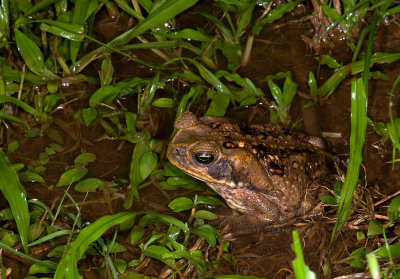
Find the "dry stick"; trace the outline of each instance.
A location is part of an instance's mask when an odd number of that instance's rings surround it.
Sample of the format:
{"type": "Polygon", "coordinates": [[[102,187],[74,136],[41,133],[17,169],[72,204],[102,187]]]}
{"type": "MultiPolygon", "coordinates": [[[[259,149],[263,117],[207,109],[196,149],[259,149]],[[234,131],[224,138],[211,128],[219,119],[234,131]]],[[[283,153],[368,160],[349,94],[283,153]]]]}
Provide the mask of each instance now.
{"type": "Polygon", "coordinates": [[[134,7],[135,11],[141,15],[143,15],[141,11],[140,5],[139,5],[137,0],[132,0],[132,3],[134,7]]]}
{"type": "Polygon", "coordinates": [[[381,204],[394,197],[400,194],[400,190],[398,190],[398,191],[394,193],[379,201],[374,204],[374,207],[381,204]]]}
{"type": "MultiPolygon", "coordinates": [[[[166,61],[170,60],[170,57],[162,51],[161,50],[152,48],[151,51],[154,53],[159,56],[166,61]]],[[[141,36],[137,36],[137,39],[143,43],[148,43],[149,41],[145,39],[145,38],[141,36]]]]}

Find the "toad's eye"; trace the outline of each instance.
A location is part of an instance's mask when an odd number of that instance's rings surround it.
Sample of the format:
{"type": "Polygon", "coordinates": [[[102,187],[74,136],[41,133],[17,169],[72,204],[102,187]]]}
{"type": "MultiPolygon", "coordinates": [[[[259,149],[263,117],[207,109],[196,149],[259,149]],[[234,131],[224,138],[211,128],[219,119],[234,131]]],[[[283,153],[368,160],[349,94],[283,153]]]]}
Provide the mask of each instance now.
{"type": "Polygon", "coordinates": [[[212,163],[214,160],[214,155],[212,153],[208,152],[196,152],[198,153],[194,153],[195,160],[199,163],[205,165],[212,163]]]}

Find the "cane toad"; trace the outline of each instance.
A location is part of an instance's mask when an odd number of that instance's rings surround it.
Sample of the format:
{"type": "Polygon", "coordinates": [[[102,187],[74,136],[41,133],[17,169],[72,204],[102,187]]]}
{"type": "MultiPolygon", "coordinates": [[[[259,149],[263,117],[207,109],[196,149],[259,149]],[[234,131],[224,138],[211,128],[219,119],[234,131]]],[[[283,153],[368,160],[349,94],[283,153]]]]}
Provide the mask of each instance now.
{"type": "Polygon", "coordinates": [[[230,207],[237,210],[245,215],[247,222],[269,224],[283,221],[293,217],[302,215],[311,210],[318,200],[318,193],[321,185],[327,185],[327,177],[335,171],[335,157],[324,152],[307,141],[305,136],[286,130],[281,127],[271,124],[265,126],[257,125],[243,125],[224,117],[203,117],[198,119],[190,112],[183,112],[176,121],[177,132],[168,147],[167,156],[172,164],[190,175],[205,182],[216,192],[223,197],[230,207]]]}

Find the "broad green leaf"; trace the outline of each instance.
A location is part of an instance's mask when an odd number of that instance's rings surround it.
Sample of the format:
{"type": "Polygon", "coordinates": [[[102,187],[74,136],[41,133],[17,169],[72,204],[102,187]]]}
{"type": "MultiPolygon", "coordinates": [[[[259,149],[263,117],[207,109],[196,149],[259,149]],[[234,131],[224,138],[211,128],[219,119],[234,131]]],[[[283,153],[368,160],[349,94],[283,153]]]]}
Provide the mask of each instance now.
{"type": "Polygon", "coordinates": [[[101,67],[100,76],[101,85],[102,87],[110,85],[113,79],[114,69],[111,60],[109,56],[105,56],[107,57],[102,61],[101,67]]]}
{"type": "Polygon", "coordinates": [[[20,235],[22,244],[26,253],[28,252],[27,247],[28,241],[28,237],[30,221],[30,216],[27,203],[25,190],[18,180],[18,177],[15,171],[12,167],[7,157],[0,148],[0,189],[10,206],[20,235]]]}
{"type": "Polygon", "coordinates": [[[221,200],[214,197],[208,196],[207,197],[201,196],[197,196],[197,194],[193,200],[196,205],[199,204],[219,205],[221,205],[224,203],[221,200]]]}
{"type": "Polygon", "coordinates": [[[78,155],[74,160],[74,164],[77,165],[86,166],[90,163],[94,162],[96,159],[96,155],[93,153],[86,152],[78,155]]]}
{"type": "MultiPolygon", "coordinates": [[[[135,198],[139,198],[138,188],[139,184],[143,181],[143,177],[141,173],[141,168],[140,168],[142,156],[147,152],[149,152],[149,148],[145,142],[141,141],[135,145],[133,152],[131,161],[129,177],[130,179],[130,185],[132,188],[132,192],[135,198]]],[[[149,137],[148,132],[145,137],[149,137]]]]}
{"type": "Polygon", "coordinates": [[[143,180],[147,179],[147,178],[155,168],[157,164],[158,160],[158,157],[156,153],[151,151],[146,151],[142,156],[140,160],[140,172],[142,179],[143,180]]]}
{"type": "Polygon", "coordinates": [[[383,227],[375,220],[371,220],[368,226],[368,230],[367,235],[370,236],[379,235],[384,233],[385,231],[383,227]]]}
{"type": "Polygon", "coordinates": [[[192,233],[207,241],[212,247],[215,247],[216,245],[216,231],[215,229],[213,230],[212,231],[211,226],[207,225],[203,225],[203,226],[198,227],[191,230],[191,234],[192,233]]]}
{"type": "Polygon", "coordinates": [[[17,29],[15,31],[16,43],[19,51],[24,61],[32,72],[41,77],[45,77],[44,62],[43,55],[39,48],[30,38],[17,29]]]}
{"type": "Polygon", "coordinates": [[[145,229],[144,228],[139,226],[134,226],[136,227],[133,227],[130,233],[130,242],[131,244],[135,244],[138,241],[143,237],[145,233],[145,229]]]}
{"type": "Polygon", "coordinates": [[[166,248],[162,246],[156,245],[150,245],[152,246],[148,246],[143,252],[144,255],[147,256],[160,260],[162,260],[165,253],[169,253],[170,251],[166,248]]]}
{"type": "Polygon", "coordinates": [[[45,228],[46,227],[42,224],[34,223],[35,224],[31,224],[29,228],[29,233],[28,238],[30,243],[31,242],[35,240],[40,237],[40,236],[43,232],[45,228]]]}
{"type": "Polygon", "coordinates": [[[201,219],[210,220],[214,220],[218,219],[217,215],[209,211],[205,210],[199,210],[194,214],[194,218],[201,219]]]}
{"type": "Polygon", "coordinates": [[[97,117],[97,113],[98,115],[97,109],[93,108],[84,108],[86,109],[82,109],[81,113],[82,119],[85,125],[89,126],[97,117]]]}
{"type": "Polygon", "coordinates": [[[20,181],[25,182],[32,182],[45,183],[45,181],[43,178],[43,177],[36,173],[28,171],[24,172],[22,172],[18,174],[20,181]]]}
{"type": "Polygon", "coordinates": [[[230,96],[222,93],[216,92],[213,95],[212,100],[208,108],[208,109],[204,115],[207,116],[224,116],[228,107],[230,100],[230,96]]]}
{"type": "Polygon", "coordinates": [[[78,182],[74,187],[74,190],[80,192],[95,192],[98,187],[101,187],[105,185],[105,184],[101,179],[95,178],[88,178],[78,182]]]}
{"type": "Polygon", "coordinates": [[[85,176],[87,174],[88,170],[87,168],[80,167],[76,167],[74,168],[69,170],[65,172],[61,175],[59,180],[57,184],[56,183],[56,187],[60,187],[67,186],[79,180],[85,176]]]}
{"type": "Polygon", "coordinates": [[[116,266],[118,271],[120,274],[124,274],[126,270],[127,266],[127,265],[126,261],[121,258],[117,258],[113,260],[114,265],[116,266]]]}
{"type": "Polygon", "coordinates": [[[186,197],[181,197],[175,199],[168,204],[168,208],[169,206],[174,212],[178,212],[194,208],[195,206],[191,199],[190,199],[186,197]]]}
{"type": "Polygon", "coordinates": [[[317,93],[317,83],[314,75],[310,70],[309,74],[309,78],[308,83],[310,90],[310,95],[314,103],[318,102],[317,101],[318,96],[317,93]]]}
{"type": "Polygon", "coordinates": [[[19,142],[20,141],[14,140],[10,142],[9,143],[7,146],[7,150],[10,154],[11,153],[18,149],[19,147],[19,142]]]}
{"type": "Polygon", "coordinates": [[[298,87],[297,83],[294,82],[291,77],[291,74],[288,74],[286,78],[284,83],[283,92],[283,103],[284,107],[289,107],[292,102],[294,97],[297,92],[297,87],[298,87]]]}
{"type": "Polygon", "coordinates": [[[116,87],[112,86],[106,86],[100,88],[94,92],[91,96],[89,100],[89,104],[91,108],[101,103],[106,103],[104,104],[112,105],[112,101],[117,97],[120,91],[120,89],[116,87]]]}
{"type": "Polygon", "coordinates": [[[165,108],[173,108],[173,107],[175,103],[173,99],[169,98],[159,98],[153,102],[152,105],[156,107],[165,108]]]}

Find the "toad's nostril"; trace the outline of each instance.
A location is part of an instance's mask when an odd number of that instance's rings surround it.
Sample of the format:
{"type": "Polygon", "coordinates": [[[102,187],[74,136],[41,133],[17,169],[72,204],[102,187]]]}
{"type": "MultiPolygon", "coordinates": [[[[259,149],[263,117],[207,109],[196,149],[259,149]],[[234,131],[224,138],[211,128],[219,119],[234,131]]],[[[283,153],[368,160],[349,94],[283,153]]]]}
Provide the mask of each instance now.
{"type": "Polygon", "coordinates": [[[176,156],[180,156],[184,154],[184,149],[186,148],[182,147],[175,147],[174,150],[174,155],[176,156]]]}

